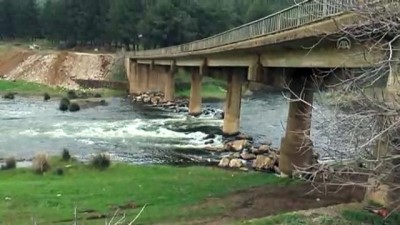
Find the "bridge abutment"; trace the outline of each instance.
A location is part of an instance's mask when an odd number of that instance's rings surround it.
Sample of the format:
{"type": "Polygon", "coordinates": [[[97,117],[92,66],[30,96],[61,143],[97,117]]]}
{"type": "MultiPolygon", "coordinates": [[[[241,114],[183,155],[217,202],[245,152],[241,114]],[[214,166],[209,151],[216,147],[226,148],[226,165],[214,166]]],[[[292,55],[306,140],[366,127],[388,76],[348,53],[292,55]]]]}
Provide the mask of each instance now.
{"type": "Polygon", "coordinates": [[[202,112],[202,79],[203,75],[198,68],[193,68],[191,71],[191,87],[189,105],[189,114],[195,116],[199,116],[202,112]]]}
{"type": "Polygon", "coordinates": [[[312,89],[313,85],[310,75],[304,73],[300,74],[296,73],[292,78],[289,85],[290,93],[289,108],[286,133],[281,142],[279,166],[282,173],[287,175],[291,175],[295,169],[295,167],[305,167],[312,162],[313,148],[313,144],[310,138],[311,120],[312,115],[313,93],[312,89]]]}
{"type": "Polygon", "coordinates": [[[228,87],[225,105],[225,111],[223,126],[223,134],[229,136],[235,135],[239,133],[240,125],[240,115],[241,105],[242,89],[242,85],[245,79],[246,74],[242,74],[238,71],[234,71],[228,75],[228,87]]]}

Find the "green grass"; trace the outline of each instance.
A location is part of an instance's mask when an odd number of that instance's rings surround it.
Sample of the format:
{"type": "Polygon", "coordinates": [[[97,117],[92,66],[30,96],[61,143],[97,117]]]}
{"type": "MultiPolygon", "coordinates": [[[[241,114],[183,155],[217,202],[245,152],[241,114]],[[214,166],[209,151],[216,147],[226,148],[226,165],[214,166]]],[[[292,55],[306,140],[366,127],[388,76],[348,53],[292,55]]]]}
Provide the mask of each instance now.
{"type": "MultiPolygon", "coordinates": [[[[203,209],[189,207],[209,197],[221,196],[237,190],[255,186],[270,184],[279,185],[288,185],[290,181],[273,176],[257,173],[248,173],[228,171],[214,168],[198,167],[181,168],[169,166],[131,166],[123,164],[115,164],[105,171],[98,171],[82,164],[74,164],[72,168],[66,169],[64,176],[57,176],[52,171],[43,176],[37,175],[27,169],[20,169],[12,171],[0,171],[0,224],[31,224],[31,216],[37,218],[38,224],[51,224],[55,221],[72,218],[75,205],[80,209],[93,209],[103,213],[114,213],[107,208],[112,204],[121,205],[131,202],[140,205],[148,205],[137,224],[151,224],[157,222],[173,222],[215,215],[222,212],[222,208],[210,207],[203,209]],[[10,201],[4,200],[11,197],[10,201]]],[[[62,167],[62,163],[58,160],[53,159],[52,168],[56,168],[53,161],[62,167]]],[[[130,216],[134,216],[139,210],[130,211],[130,216]]],[[[100,224],[98,220],[97,223],[85,223],[88,224],[100,224]]]]}
{"type": "MultiPolygon", "coordinates": [[[[27,95],[44,95],[42,94],[47,93],[54,97],[58,97],[65,96],[68,90],[63,88],[58,88],[31,82],[23,81],[19,80],[15,81],[0,80],[0,94],[8,93],[11,92],[19,94],[24,96],[27,95]]],[[[115,96],[120,96],[126,93],[122,90],[102,89],[95,89],[89,91],[85,90],[81,90],[90,93],[101,93],[104,97],[115,96]]]]}
{"type": "MultiPolygon", "coordinates": [[[[202,80],[202,97],[205,99],[225,99],[226,95],[226,81],[221,80],[213,78],[206,76],[204,76],[202,80]]],[[[188,73],[184,71],[179,71],[175,77],[176,89],[176,96],[179,97],[183,97],[187,98],[190,97],[190,91],[191,75],[188,73]]]]}

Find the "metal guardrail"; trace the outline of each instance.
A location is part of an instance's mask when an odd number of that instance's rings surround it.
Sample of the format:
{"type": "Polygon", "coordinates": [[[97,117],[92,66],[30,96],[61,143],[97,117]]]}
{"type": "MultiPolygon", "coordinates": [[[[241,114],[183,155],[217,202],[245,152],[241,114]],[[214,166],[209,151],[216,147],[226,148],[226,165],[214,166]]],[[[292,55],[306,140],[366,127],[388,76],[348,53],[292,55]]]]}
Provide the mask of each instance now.
{"type": "MultiPolygon", "coordinates": [[[[130,55],[142,57],[149,56],[167,56],[179,53],[198,51],[222,46],[271,34],[280,32],[286,30],[296,28],[311,23],[315,22],[337,15],[350,10],[355,7],[359,7],[362,4],[367,4],[378,1],[376,0],[307,0],[268,16],[232,29],[207,38],[175,46],[149,50],[131,52],[130,55]]],[[[384,2],[388,1],[392,2],[397,0],[383,0],[384,2]]]]}

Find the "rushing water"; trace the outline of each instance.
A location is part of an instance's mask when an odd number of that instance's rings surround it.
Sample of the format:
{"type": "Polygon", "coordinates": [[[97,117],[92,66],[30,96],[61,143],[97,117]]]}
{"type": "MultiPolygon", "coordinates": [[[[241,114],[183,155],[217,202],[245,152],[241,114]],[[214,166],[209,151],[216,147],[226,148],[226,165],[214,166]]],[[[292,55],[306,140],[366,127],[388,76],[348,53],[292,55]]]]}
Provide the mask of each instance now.
{"type": "MultiPolygon", "coordinates": [[[[108,98],[109,106],[86,109],[76,113],[65,113],[58,110],[58,100],[53,100],[45,103],[41,98],[28,98],[18,97],[12,101],[0,99],[0,158],[12,155],[21,158],[30,158],[37,152],[46,152],[52,154],[59,154],[63,148],[67,148],[75,155],[85,159],[93,153],[106,151],[111,153],[115,159],[136,163],[159,163],[178,162],[183,160],[181,155],[190,154],[212,156],[203,149],[207,146],[204,139],[210,132],[220,134],[221,120],[213,116],[202,116],[198,118],[192,118],[183,113],[176,113],[137,104],[133,105],[121,98],[108,98]]],[[[254,137],[257,142],[272,142],[274,146],[278,147],[285,128],[288,106],[281,94],[266,93],[260,96],[244,98],[242,103],[241,124],[241,131],[254,137]]],[[[209,107],[222,109],[224,103],[204,103],[209,107]]],[[[217,135],[212,146],[222,145],[222,135],[217,135]]]]}

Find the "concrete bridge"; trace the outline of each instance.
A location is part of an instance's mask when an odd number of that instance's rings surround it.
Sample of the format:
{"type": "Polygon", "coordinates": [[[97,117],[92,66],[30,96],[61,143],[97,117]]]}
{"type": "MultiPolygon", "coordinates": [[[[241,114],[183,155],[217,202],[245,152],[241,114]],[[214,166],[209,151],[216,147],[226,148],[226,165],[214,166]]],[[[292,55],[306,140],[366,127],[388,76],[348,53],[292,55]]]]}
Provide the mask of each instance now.
{"type": "MultiPolygon", "coordinates": [[[[341,35],[341,27],[358,23],[362,18],[350,9],[364,6],[366,0],[308,0],[269,16],[204,39],[176,46],[143,51],[130,52],[126,60],[127,75],[129,80],[130,93],[135,94],[150,91],[162,91],[165,95],[165,101],[174,101],[174,75],[179,67],[191,72],[190,114],[197,115],[201,113],[202,101],[201,88],[203,75],[213,75],[227,80],[228,86],[226,98],[223,131],[225,135],[233,135],[239,132],[242,86],[244,82],[250,81],[263,83],[269,85],[285,87],[290,89],[292,101],[289,101],[289,112],[287,122],[286,134],[282,139],[280,150],[280,168],[283,173],[290,174],[295,166],[304,166],[311,162],[312,154],[312,142],[310,138],[310,134],[313,93],[316,87],[313,81],[313,76],[315,69],[363,68],[372,66],[383,57],[383,53],[370,51],[366,43],[356,43],[341,35]]],[[[318,82],[328,82],[329,76],[318,82]]]]}

